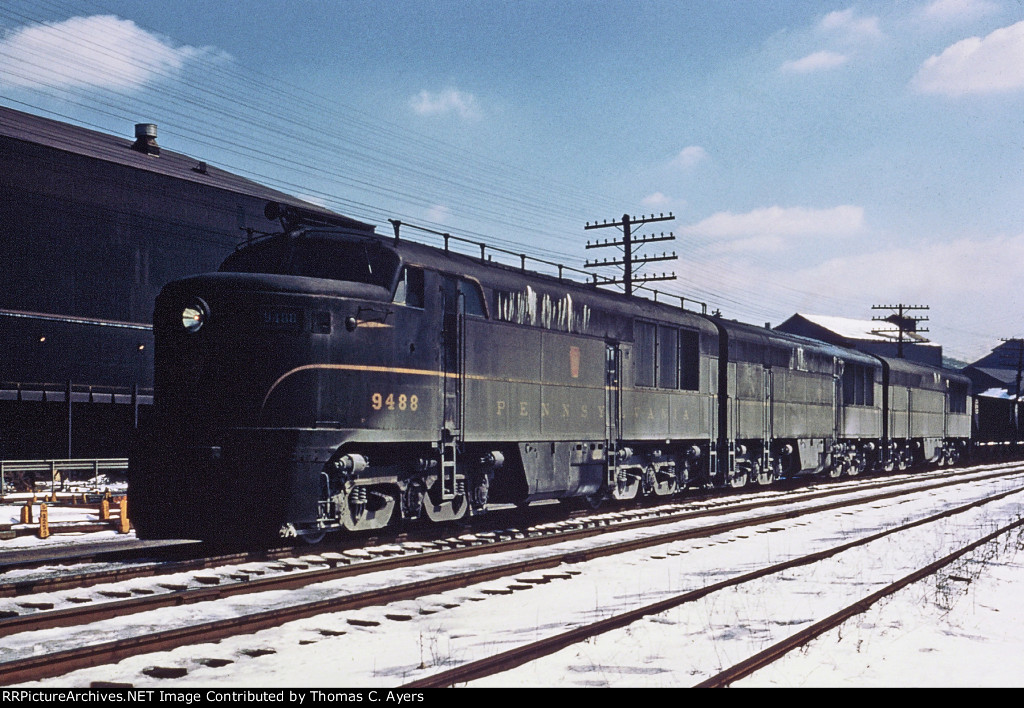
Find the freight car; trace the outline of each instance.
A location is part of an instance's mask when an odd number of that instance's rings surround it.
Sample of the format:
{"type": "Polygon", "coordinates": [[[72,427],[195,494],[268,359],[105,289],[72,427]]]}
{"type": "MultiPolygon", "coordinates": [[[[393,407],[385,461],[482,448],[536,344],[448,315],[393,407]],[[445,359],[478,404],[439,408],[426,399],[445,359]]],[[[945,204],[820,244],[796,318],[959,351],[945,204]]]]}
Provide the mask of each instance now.
{"type": "Polygon", "coordinates": [[[972,454],[978,459],[985,460],[1019,459],[1024,451],[1024,438],[1021,433],[1024,423],[1024,402],[1004,395],[993,395],[982,393],[973,398],[972,454]]]}
{"type": "Polygon", "coordinates": [[[524,505],[546,499],[587,501],[673,495],[689,487],[761,485],[803,473],[837,476],[922,462],[952,463],[966,451],[971,431],[966,379],[950,371],[878,357],[526,270],[450,251],[376,234],[371,226],[348,219],[303,225],[300,211],[271,203],[266,213],[286,225],[284,232],[247,242],[225,260],[219,271],[178,280],[164,287],[154,307],[155,421],[133,454],[129,486],[132,519],[141,538],[177,537],[258,540],[299,536],[313,541],[329,530],[372,530],[400,520],[453,521],[497,503],[524,505]]]}

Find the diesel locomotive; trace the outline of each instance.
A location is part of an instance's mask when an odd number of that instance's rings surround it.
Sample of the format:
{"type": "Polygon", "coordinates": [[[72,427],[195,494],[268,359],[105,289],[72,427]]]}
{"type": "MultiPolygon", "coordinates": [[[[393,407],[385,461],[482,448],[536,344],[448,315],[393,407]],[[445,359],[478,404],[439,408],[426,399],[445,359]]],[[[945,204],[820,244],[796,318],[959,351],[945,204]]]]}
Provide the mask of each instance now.
{"type": "Polygon", "coordinates": [[[225,260],[218,271],[173,281],[160,292],[154,311],[154,420],[132,456],[128,498],[139,537],[265,540],[294,536],[314,541],[330,530],[365,531],[403,520],[451,521],[499,503],[523,505],[546,499],[596,502],[647,495],[670,496],[692,487],[763,485],[800,474],[849,475],[922,463],[953,464],[968,452],[971,433],[969,381],[953,371],[872,355],[619,293],[483,258],[400,239],[378,235],[370,225],[347,219],[307,223],[296,208],[270,204],[266,214],[284,225],[282,233],[250,239],[225,260]]]}

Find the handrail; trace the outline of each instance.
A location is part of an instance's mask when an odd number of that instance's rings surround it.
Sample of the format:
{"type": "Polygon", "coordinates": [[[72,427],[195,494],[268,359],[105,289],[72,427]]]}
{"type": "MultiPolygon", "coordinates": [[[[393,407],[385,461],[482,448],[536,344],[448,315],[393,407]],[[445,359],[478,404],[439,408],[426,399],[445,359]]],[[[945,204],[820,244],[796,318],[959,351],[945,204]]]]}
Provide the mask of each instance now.
{"type": "Polygon", "coordinates": [[[108,472],[126,472],[128,468],[128,458],[81,458],[77,459],[12,460],[0,460],[0,495],[7,486],[7,476],[12,473],[45,472],[49,470],[51,491],[55,491],[57,472],[80,471],[91,471],[93,478],[97,477],[101,471],[108,472]]]}
{"type": "MultiPolygon", "coordinates": [[[[442,237],[444,241],[444,251],[449,253],[449,241],[453,240],[478,247],[480,251],[479,259],[483,262],[490,262],[485,252],[488,250],[516,257],[520,259],[520,270],[525,272],[527,261],[557,268],[559,280],[563,280],[565,271],[586,276],[586,281],[572,281],[583,283],[587,281],[593,286],[613,284],[619,282],[611,278],[558,263],[520,253],[429,228],[392,219],[391,222],[395,229],[395,242],[399,241],[399,229],[403,226],[442,237]]],[[[687,302],[700,306],[702,315],[707,313],[707,306],[704,302],[675,294],[662,292],[642,285],[637,285],[635,289],[644,289],[654,294],[653,301],[658,302],[658,295],[680,299],[680,309],[685,311],[687,302]]]]}

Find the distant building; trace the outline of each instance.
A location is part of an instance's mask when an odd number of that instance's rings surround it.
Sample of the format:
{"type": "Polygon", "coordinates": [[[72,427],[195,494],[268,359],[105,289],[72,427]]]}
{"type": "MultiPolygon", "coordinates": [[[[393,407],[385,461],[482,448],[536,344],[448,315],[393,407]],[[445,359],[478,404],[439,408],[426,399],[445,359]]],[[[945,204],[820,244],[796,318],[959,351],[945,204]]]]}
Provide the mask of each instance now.
{"type": "Polygon", "coordinates": [[[899,355],[900,345],[893,335],[885,336],[875,332],[887,326],[902,329],[904,340],[902,346],[903,358],[935,366],[943,366],[942,349],[940,345],[929,343],[913,329],[917,322],[907,317],[901,323],[896,315],[883,322],[871,320],[860,320],[847,318],[797,313],[773,329],[783,332],[813,338],[833,344],[877,355],[895,358],[899,355]]]}
{"type": "Polygon", "coordinates": [[[1019,368],[1023,365],[1020,341],[1001,342],[991,353],[964,368],[962,372],[972,380],[972,392],[977,395],[985,394],[994,397],[1014,398],[1020,393],[1024,394],[1024,390],[1018,392],[1018,384],[1024,389],[1024,384],[1018,383],[1019,368]]]}
{"type": "Polygon", "coordinates": [[[251,229],[266,231],[278,228],[264,217],[265,202],[272,200],[327,211],[157,144],[157,125],[138,124],[134,137],[119,137],[0,107],[0,260],[5,266],[0,284],[0,340],[5,343],[0,359],[0,458],[124,456],[129,433],[152,400],[152,335],[150,327],[155,296],[165,283],[182,276],[215,269],[251,229]]]}

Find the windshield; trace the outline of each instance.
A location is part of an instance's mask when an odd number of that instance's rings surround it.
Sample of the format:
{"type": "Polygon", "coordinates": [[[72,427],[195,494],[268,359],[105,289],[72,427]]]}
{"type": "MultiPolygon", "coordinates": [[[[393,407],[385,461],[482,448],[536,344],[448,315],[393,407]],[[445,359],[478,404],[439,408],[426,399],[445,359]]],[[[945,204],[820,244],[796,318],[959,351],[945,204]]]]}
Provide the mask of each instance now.
{"type": "Polygon", "coordinates": [[[394,252],[372,241],[362,240],[349,241],[314,235],[280,236],[245,247],[230,255],[220,267],[220,271],[293,275],[363,283],[390,288],[399,264],[399,258],[394,252]]]}

